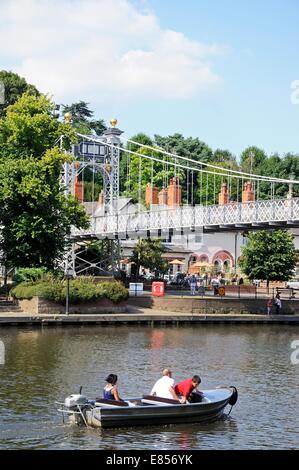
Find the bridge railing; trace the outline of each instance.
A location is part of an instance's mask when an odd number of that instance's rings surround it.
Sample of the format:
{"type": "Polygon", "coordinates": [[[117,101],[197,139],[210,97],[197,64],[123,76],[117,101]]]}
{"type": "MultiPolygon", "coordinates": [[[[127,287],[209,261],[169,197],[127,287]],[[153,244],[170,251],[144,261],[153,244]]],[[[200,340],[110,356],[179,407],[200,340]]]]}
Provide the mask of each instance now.
{"type": "Polygon", "coordinates": [[[76,230],[72,230],[72,236],[83,236],[86,234],[103,236],[116,234],[137,233],[159,230],[200,228],[227,225],[263,223],[295,221],[299,221],[299,198],[291,198],[293,199],[269,200],[244,203],[232,203],[221,206],[220,205],[206,206],[199,205],[194,207],[190,206],[185,206],[174,208],[145,210],[140,212],[131,208],[131,212],[100,216],[91,218],[91,224],[89,229],[84,231],[76,230]]]}

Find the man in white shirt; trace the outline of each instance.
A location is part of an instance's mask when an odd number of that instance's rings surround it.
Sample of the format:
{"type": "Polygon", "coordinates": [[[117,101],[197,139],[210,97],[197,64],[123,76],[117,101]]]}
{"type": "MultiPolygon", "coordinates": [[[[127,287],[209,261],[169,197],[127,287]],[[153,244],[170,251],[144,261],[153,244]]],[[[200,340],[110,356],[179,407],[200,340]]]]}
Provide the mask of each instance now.
{"type": "Polygon", "coordinates": [[[170,369],[167,368],[163,370],[162,377],[156,382],[151,391],[150,395],[154,395],[159,397],[164,398],[179,400],[179,398],[175,392],[174,389],[174,379],[172,379],[172,373],[170,369]]]}

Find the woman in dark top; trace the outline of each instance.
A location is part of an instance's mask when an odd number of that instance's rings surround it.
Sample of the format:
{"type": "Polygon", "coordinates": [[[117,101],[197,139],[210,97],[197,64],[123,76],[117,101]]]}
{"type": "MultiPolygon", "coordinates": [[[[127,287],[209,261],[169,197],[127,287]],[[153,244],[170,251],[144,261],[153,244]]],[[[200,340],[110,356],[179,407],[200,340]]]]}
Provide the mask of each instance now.
{"type": "Polygon", "coordinates": [[[106,379],[107,385],[104,387],[103,394],[104,399],[115,400],[122,401],[119,395],[118,391],[116,387],[117,379],[117,375],[113,374],[109,374],[109,375],[106,379]]]}

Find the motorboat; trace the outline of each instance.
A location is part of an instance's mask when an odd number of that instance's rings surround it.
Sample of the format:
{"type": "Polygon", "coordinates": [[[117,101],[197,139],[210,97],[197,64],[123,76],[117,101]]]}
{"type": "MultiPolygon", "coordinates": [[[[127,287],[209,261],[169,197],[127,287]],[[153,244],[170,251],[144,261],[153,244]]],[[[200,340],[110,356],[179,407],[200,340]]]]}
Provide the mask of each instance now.
{"type": "Polygon", "coordinates": [[[58,411],[62,413],[63,419],[67,416],[70,422],[77,425],[84,425],[89,427],[113,428],[118,427],[144,425],[160,425],[180,423],[193,423],[210,421],[218,419],[224,412],[227,405],[231,405],[230,413],[238,398],[238,393],[236,387],[231,386],[229,387],[217,387],[217,389],[201,391],[201,402],[192,403],[188,402],[183,404],[176,400],[147,395],[137,398],[130,398],[120,401],[98,398],[95,400],[89,400],[81,393],[68,396],[63,403],[59,402],[60,407],[58,411]]]}

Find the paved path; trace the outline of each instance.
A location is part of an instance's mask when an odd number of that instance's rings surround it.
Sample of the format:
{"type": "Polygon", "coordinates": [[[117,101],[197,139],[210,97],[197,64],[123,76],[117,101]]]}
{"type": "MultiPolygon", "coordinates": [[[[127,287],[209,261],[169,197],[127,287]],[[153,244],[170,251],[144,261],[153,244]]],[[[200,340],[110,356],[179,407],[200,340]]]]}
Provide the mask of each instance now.
{"type": "Polygon", "coordinates": [[[173,324],[198,323],[272,323],[299,324],[299,315],[273,315],[269,316],[265,315],[243,314],[193,314],[164,311],[144,308],[137,308],[131,307],[129,313],[115,314],[73,314],[67,315],[63,314],[57,315],[40,315],[32,316],[25,314],[14,312],[0,313],[0,326],[11,325],[13,326],[18,325],[63,325],[78,324],[82,325],[105,324],[173,324]]]}

